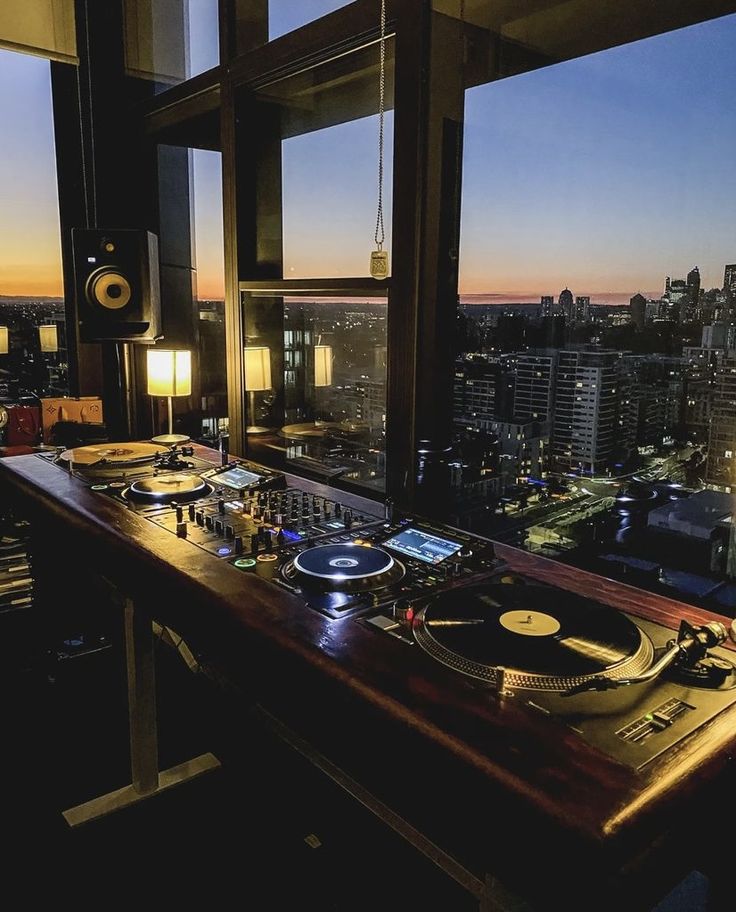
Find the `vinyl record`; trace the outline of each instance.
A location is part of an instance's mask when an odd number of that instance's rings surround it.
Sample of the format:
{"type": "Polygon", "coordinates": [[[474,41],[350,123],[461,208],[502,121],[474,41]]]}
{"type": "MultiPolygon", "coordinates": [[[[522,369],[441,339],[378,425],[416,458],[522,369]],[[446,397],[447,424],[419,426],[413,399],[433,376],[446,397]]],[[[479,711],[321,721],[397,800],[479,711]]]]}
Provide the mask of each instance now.
{"type": "Polygon", "coordinates": [[[87,466],[102,465],[113,465],[121,467],[128,465],[137,465],[143,463],[152,462],[156,455],[167,451],[167,447],[145,442],[131,442],[127,443],[105,443],[75,448],[62,452],[59,459],[77,465],[87,466]]]}
{"type": "Polygon", "coordinates": [[[597,675],[620,676],[648,667],[653,651],[651,644],[639,628],[621,612],[572,593],[540,586],[496,583],[447,591],[438,595],[418,614],[415,630],[417,640],[426,650],[445,663],[476,677],[493,680],[496,668],[503,667],[517,686],[539,686],[545,689],[563,689],[597,675]]]}

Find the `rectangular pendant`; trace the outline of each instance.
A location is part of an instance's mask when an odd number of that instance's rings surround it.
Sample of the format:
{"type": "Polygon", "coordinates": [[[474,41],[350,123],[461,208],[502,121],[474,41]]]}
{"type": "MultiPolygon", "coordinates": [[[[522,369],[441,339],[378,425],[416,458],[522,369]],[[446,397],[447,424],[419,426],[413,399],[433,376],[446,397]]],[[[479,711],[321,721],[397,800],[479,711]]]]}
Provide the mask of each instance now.
{"type": "Polygon", "coordinates": [[[370,268],[370,275],[376,279],[383,279],[387,277],[388,273],[388,252],[381,250],[371,251],[370,268]]]}

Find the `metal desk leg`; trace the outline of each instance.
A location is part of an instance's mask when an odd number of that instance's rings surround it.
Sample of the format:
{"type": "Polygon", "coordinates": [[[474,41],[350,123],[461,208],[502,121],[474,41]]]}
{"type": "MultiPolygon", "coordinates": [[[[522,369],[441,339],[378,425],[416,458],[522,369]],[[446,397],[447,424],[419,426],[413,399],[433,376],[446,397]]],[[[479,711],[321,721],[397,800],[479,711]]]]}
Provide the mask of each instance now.
{"type": "Polygon", "coordinates": [[[64,811],[63,815],[69,825],[74,827],[98,818],[147,798],[219,767],[220,761],[210,752],[159,773],[156,710],[154,644],[151,620],[142,611],[136,611],[133,601],[126,598],[124,603],[129,713],[130,744],[132,784],[64,811]]]}

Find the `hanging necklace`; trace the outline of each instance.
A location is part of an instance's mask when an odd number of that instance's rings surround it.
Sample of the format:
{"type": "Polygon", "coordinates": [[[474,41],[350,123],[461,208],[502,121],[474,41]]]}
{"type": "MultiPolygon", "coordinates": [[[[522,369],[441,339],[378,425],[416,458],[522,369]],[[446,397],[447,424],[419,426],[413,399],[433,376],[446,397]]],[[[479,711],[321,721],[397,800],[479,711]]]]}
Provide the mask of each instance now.
{"type": "Polygon", "coordinates": [[[388,274],[388,252],[382,249],[385,237],[383,206],[384,152],[385,87],[385,46],[386,24],[386,0],[381,0],[380,20],[379,95],[378,191],[377,215],[374,236],[376,249],[371,252],[370,263],[370,275],[376,279],[385,279],[388,274]]]}

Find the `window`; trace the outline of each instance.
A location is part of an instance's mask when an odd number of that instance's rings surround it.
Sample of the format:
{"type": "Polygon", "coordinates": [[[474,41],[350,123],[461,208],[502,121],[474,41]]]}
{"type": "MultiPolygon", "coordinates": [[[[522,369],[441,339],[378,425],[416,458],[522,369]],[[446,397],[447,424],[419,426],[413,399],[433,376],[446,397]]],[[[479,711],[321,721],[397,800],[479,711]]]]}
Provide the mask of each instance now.
{"type": "Polygon", "coordinates": [[[192,167],[194,262],[197,274],[197,288],[202,419],[203,423],[202,436],[204,440],[216,441],[219,434],[227,430],[227,392],[224,309],[224,252],[222,202],[222,175],[221,154],[212,151],[192,150],[192,167]]]}
{"type": "Polygon", "coordinates": [[[0,50],[0,121],[3,125],[3,151],[0,168],[0,325],[8,329],[9,352],[4,355],[0,349],[0,396],[15,400],[26,391],[41,395],[64,395],[68,393],[68,375],[61,262],[59,220],[49,62],[44,59],[0,50]],[[41,345],[39,326],[50,324],[56,326],[48,344],[41,345]]]}
{"type": "MultiPolygon", "coordinates": [[[[369,276],[378,201],[379,98],[378,73],[379,47],[373,42],[349,54],[324,61],[262,87],[255,93],[243,91],[238,100],[245,120],[260,127],[244,140],[244,155],[252,165],[252,192],[256,201],[252,246],[240,250],[247,453],[259,461],[289,468],[341,485],[379,494],[385,487],[387,314],[390,303],[390,276],[377,282],[369,276]]],[[[387,38],[386,113],[384,128],[384,249],[390,249],[392,159],[393,39],[387,38]]]]}
{"type": "Polygon", "coordinates": [[[325,15],[347,4],[347,0],[268,0],[268,13],[269,21],[268,36],[270,40],[292,31],[309,22],[325,15]]]}
{"type": "Polygon", "coordinates": [[[219,64],[219,43],[218,0],[182,0],[172,3],[167,0],[124,0],[125,30],[125,65],[128,76],[148,82],[155,92],[160,92],[214,67],[219,64]]]}
{"type": "Polygon", "coordinates": [[[362,298],[329,294],[243,291],[243,310],[246,329],[245,368],[249,391],[247,442],[249,454],[257,460],[338,485],[345,484],[379,492],[385,488],[385,449],[387,300],[384,293],[368,288],[362,298]]]}
{"type": "MultiPolygon", "coordinates": [[[[736,272],[728,214],[736,205],[736,185],[732,178],[736,115],[729,101],[736,76],[732,47],[736,37],[736,4],[722,3],[720,17],[700,22],[701,4],[685,3],[647,18],[635,11],[623,18],[609,4],[580,2],[575,29],[563,28],[560,4],[550,1],[513,9],[489,1],[467,6],[464,47],[465,103],[460,232],[459,300],[464,336],[480,356],[508,351],[507,369],[515,383],[513,411],[544,419],[545,473],[559,477],[584,474],[623,488],[634,476],[653,488],[652,502],[665,497],[662,480],[685,486],[694,512],[709,488],[725,494],[736,480],[732,457],[736,449],[733,361],[723,357],[728,326],[736,321],[736,272]],[[699,349],[718,351],[718,365],[709,381],[698,366],[699,349]],[[545,356],[551,365],[542,372],[532,358],[545,356]],[[689,225],[676,220],[675,211],[691,215],[689,225]],[[682,141],[661,143],[676,130],[682,141]]],[[[586,535],[570,558],[595,571],[596,549],[627,546],[651,560],[682,560],[692,574],[718,579],[725,569],[696,559],[686,539],[663,556],[644,514],[626,519],[639,528],[617,537],[615,513],[594,546],[586,535]]],[[[503,537],[504,522],[489,512],[457,517],[493,537],[503,537]]],[[[458,359],[467,358],[468,344],[458,350],[458,359]]],[[[594,492],[581,499],[581,513],[594,492]]],[[[685,589],[672,597],[691,598],[685,589]]],[[[456,381],[455,402],[463,396],[456,381]]]]}

